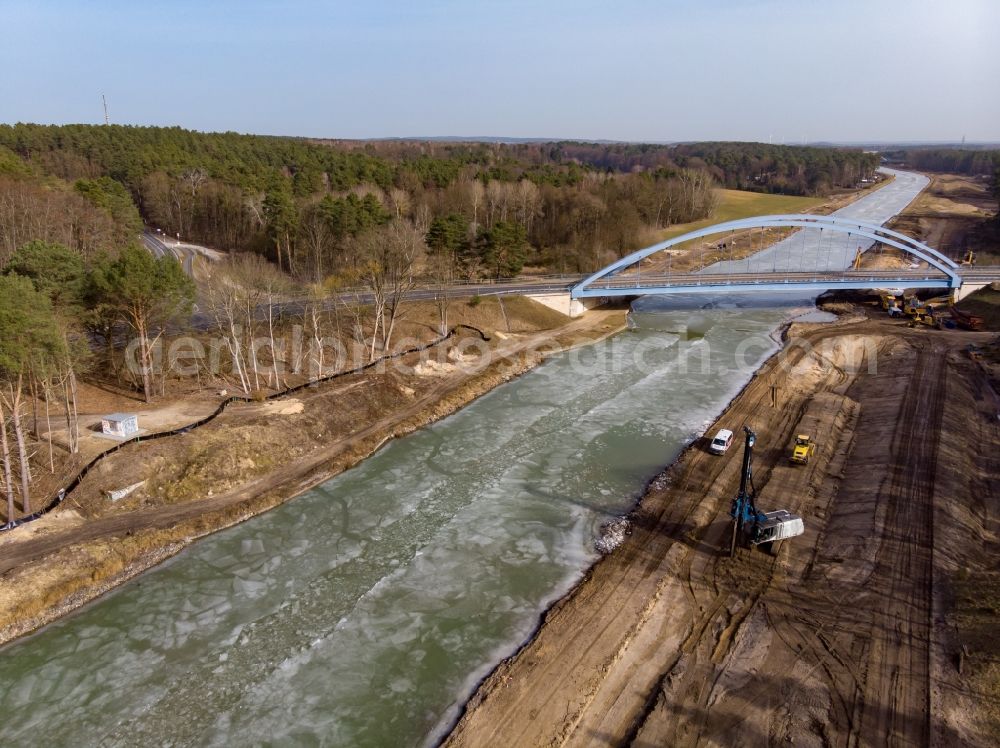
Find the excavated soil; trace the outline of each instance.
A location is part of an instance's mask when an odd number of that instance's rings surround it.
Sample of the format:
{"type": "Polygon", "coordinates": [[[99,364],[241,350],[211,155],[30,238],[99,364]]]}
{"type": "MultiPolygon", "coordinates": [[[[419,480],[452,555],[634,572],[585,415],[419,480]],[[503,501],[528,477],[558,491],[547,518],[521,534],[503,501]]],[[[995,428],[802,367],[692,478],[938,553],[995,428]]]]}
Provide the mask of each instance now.
{"type": "Polygon", "coordinates": [[[515,745],[924,745],[991,744],[976,683],[957,674],[955,627],[949,624],[956,568],[980,558],[990,559],[995,553],[996,498],[981,493],[997,486],[999,462],[967,458],[1000,441],[995,392],[982,369],[962,349],[976,336],[911,329],[896,323],[868,321],[824,328],[792,327],[790,344],[760,372],[711,429],[753,427],[759,436],[753,460],[761,510],[786,508],[803,516],[807,533],[784,543],[776,557],[746,548],[729,558],[729,505],[739,486],[740,447],[719,458],[696,444],[654,482],[632,516],[632,534],[548,613],[534,637],[483,682],[445,744],[452,746],[515,745]],[[808,466],[793,466],[787,459],[795,433],[813,435],[819,448],[808,466]]]}

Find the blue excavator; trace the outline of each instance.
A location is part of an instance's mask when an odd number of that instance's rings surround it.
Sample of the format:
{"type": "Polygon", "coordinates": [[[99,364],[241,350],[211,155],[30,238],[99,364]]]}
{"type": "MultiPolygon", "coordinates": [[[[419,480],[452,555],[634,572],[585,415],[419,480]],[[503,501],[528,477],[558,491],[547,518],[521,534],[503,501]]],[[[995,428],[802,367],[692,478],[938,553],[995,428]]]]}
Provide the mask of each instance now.
{"type": "Polygon", "coordinates": [[[733,501],[730,513],[733,521],[730,551],[730,556],[735,556],[737,547],[759,547],[772,555],[776,555],[783,540],[803,534],[804,530],[802,518],[785,510],[766,512],[759,511],[756,505],[756,490],[753,483],[752,466],[752,454],[756,439],[756,433],[748,427],[744,427],[745,439],[739,492],[733,501]]]}

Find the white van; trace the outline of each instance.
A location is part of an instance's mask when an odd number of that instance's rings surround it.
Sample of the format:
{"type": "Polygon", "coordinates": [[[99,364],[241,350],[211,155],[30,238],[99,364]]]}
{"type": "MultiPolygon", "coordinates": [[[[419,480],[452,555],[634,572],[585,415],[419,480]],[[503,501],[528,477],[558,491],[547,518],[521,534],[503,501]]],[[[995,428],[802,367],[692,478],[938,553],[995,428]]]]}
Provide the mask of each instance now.
{"type": "Polygon", "coordinates": [[[734,435],[732,431],[727,429],[721,429],[712,440],[708,448],[712,453],[720,455],[725,454],[733,442],[734,435]]]}

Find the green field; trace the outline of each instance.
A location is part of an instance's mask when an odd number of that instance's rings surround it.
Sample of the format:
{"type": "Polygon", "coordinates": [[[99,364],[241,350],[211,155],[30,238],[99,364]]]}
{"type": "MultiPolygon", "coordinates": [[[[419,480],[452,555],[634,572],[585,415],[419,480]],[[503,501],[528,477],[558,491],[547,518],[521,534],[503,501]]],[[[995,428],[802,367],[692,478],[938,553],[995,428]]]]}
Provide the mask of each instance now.
{"type": "Polygon", "coordinates": [[[720,189],[720,202],[711,218],[698,221],[675,225],[657,233],[656,241],[662,241],[702,228],[718,223],[761,215],[796,213],[804,213],[828,201],[829,197],[799,197],[726,189],[720,189]]]}

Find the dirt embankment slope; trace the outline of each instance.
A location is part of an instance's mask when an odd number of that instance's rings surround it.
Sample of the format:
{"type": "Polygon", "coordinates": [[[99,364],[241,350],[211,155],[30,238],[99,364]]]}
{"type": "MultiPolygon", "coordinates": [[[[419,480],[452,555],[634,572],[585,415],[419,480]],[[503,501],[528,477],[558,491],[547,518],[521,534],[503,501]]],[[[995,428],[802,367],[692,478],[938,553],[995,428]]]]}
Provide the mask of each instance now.
{"type": "Polygon", "coordinates": [[[975,177],[949,174],[927,174],[931,181],[926,189],[894,219],[887,226],[924,242],[957,261],[962,260],[967,250],[971,250],[976,254],[978,264],[995,264],[1000,261],[1000,225],[996,222],[997,200],[991,193],[988,182],[975,177]]]}
{"type": "MultiPolygon", "coordinates": [[[[454,340],[391,364],[273,401],[232,406],[214,421],[191,432],[147,443],[130,445],[106,459],[54,513],[0,536],[0,644],[22,635],[88,601],[173,554],[197,538],[260,513],[355,465],[391,438],[401,436],[458,410],[479,396],[540,363],[549,352],[604,337],[624,326],[625,310],[599,310],[550,330],[539,330],[536,324],[521,332],[489,331],[493,338],[487,346],[477,337],[454,340]],[[111,502],[105,492],[139,484],[139,488],[121,501],[111,502]]],[[[511,314],[518,307],[508,300],[511,314]]]]}
{"type": "Polygon", "coordinates": [[[548,614],[534,638],[483,683],[447,742],[448,746],[508,745],[754,745],[793,742],[797,745],[844,745],[989,743],[983,724],[969,708],[978,687],[956,675],[954,660],[956,641],[947,616],[955,560],[945,561],[967,534],[996,519],[997,509],[983,505],[982,484],[1000,477],[997,462],[942,469],[956,452],[975,454],[975,439],[1000,444],[993,391],[978,364],[959,351],[971,337],[871,321],[823,329],[793,329],[793,344],[766,366],[718,421],[719,427],[756,429],[755,478],[763,510],[785,508],[803,515],[807,534],[786,543],[776,558],[747,549],[728,559],[729,505],[739,483],[740,448],[719,459],[696,445],[654,482],[635,513],[633,534],[548,614]],[[807,467],[788,464],[788,447],[795,433],[806,431],[816,438],[819,451],[807,467]]]}

